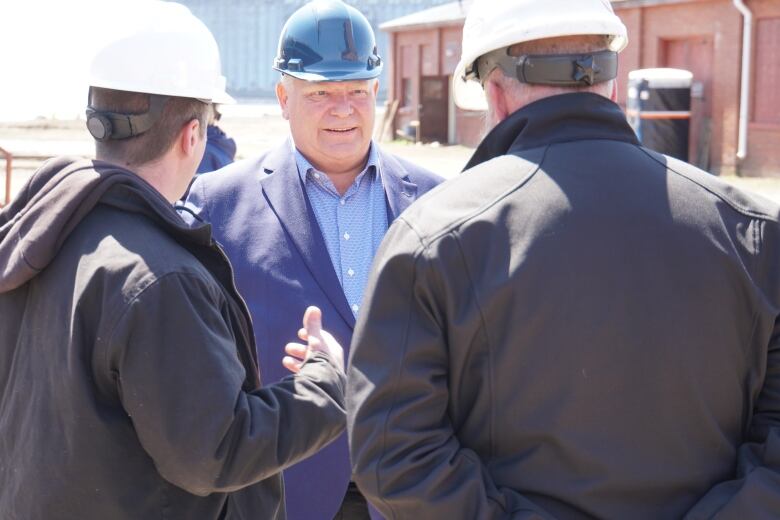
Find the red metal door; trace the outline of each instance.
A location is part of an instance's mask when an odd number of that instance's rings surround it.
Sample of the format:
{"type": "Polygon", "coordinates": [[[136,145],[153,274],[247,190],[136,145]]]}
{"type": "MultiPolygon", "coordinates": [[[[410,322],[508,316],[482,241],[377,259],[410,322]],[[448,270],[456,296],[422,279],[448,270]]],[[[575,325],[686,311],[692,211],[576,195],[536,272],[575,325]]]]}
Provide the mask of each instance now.
{"type": "Polygon", "coordinates": [[[431,142],[436,141],[443,144],[448,143],[448,125],[449,93],[447,76],[421,77],[420,104],[420,137],[423,142],[431,142]]]}

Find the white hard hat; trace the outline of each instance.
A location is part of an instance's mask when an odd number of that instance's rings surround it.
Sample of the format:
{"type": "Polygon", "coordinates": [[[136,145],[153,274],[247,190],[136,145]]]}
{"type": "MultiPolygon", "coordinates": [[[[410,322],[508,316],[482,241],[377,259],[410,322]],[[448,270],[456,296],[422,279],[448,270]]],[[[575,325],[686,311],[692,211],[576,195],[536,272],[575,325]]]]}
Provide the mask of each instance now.
{"type": "Polygon", "coordinates": [[[462,56],[455,70],[453,81],[454,102],[461,108],[469,110],[485,110],[487,106],[483,89],[479,82],[466,80],[465,75],[468,68],[480,57],[492,51],[519,43],[555,37],[582,35],[603,35],[611,37],[610,50],[621,52],[628,43],[626,27],[614,13],[609,0],[474,0],[466,19],[463,31],[462,56]]]}
{"type": "Polygon", "coordinates": [[[218,45],[208,28],[183,5],[172,2],[149,2],[148,11],[131,22],[119,26],[106,45],[98,51],[91,64],[89,82],[90,86],[126,91],[200,99],[209,102],[221,95],[225,96],[218,45]]]}
{"type": "Polygon", "coordinates": [[[236,100],[231,96],[227,93],[226,89],[227,81],[225,76],[220,76],[218,87],[216,93],[212,99],[212,102],[216,104],[235,104],[236,100]]]}

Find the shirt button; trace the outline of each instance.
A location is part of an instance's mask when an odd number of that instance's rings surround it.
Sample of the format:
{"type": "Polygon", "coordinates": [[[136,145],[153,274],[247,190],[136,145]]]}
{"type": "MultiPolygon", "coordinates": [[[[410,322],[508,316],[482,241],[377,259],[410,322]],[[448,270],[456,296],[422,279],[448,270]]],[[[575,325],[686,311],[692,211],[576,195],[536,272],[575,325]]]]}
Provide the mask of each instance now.
{"type": "Polygon", "coordinates": [[[355,271],[353,269],[349,269],[347,273],[351,277],[355,275],[355,271]]]}
{"type": "Polygon", "coordinates": [[[314,173],[313,175],[315,179],[320,179],[320,174],[318,173],[314,173]]]}
{"type": "Polygon", "coordinates": [[[346,200],[345,199],[341,199],[340,202],[340,203],[343,207],[346,203],[346,200]]]}
{"type": "Polygon", "coordinates": [[[350,234],[348,233],[344,233],[343,237],[345,240],[349,240],[350,238],[350,234]]]}
{"type": "Polygon", "coordinates": [[[359,308],[360,307],[356,304],[353,304],[351,308],[353,311],[354,312],[358,312],[359,308]]]}

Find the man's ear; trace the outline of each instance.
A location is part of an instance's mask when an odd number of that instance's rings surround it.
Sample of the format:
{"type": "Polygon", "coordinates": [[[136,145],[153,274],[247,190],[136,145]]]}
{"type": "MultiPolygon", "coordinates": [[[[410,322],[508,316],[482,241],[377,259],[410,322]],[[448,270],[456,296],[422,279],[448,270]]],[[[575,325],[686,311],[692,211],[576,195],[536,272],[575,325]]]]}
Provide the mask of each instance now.
{"type": "Polygon", "coordinates": [[[288,97],[287,89],[283,83],[283,81],[279,81],[276,86],[276,93],[277,99],[282,110],[282,115],[285,120],[289,120],[288,97]]]}
{"type": "Polygon", "coordinates": [[[492,112],[495,116],[497,120],[493,123],[497,124],[504,120],[509,115],[506,97],[506,93],[503,88],[498,82],[489,79],[485,84],[484,88],[489,106],[492,107],[492,112]]]}
{"type": "Polygon", "coordinates": [[[182,127],[178,141],[181,152],[184,156],[189,156],[192,154],[196,153],[199,141],[205,138],[205,133],[201,133],[201,122],[197,119],[193,119],[182,127]]]}
{"type": "Polygon", "coordinates": [[[375,78],[373,88],[373,93],[374,97],[376,97],[378,92],[379,84],[379,80],[375,78]]]}

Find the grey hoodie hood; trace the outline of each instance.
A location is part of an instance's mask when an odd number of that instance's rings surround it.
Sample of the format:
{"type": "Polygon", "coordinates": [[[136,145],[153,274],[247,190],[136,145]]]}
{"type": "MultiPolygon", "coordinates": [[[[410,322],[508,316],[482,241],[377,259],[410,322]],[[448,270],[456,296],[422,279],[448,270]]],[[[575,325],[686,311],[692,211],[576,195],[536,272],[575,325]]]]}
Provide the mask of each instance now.
{"type": "Polygon", "coordinates": [[[134,173],[109,163],[64,157],[49,160],[36,171],[12,203],[0,210],[0,293],[11,291],[30,281],[54,259],[72,231],[97,204],[107,204],[143,214],[156,220],[180,240],[188,240],[204,245],[211,244],[210,226],[206,225],[191,228],[185,224],[167,200],[149,184],[134,173]]]}

